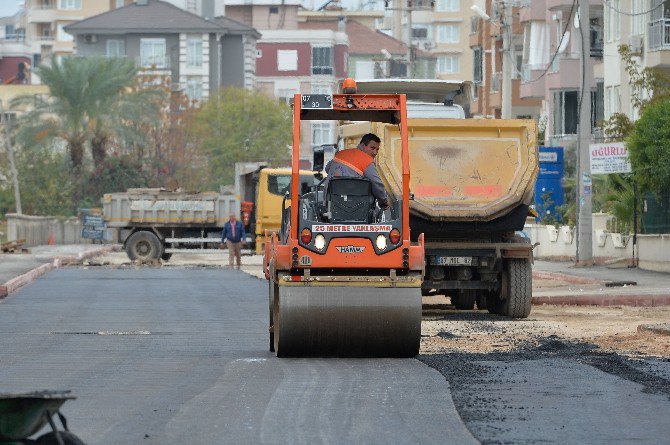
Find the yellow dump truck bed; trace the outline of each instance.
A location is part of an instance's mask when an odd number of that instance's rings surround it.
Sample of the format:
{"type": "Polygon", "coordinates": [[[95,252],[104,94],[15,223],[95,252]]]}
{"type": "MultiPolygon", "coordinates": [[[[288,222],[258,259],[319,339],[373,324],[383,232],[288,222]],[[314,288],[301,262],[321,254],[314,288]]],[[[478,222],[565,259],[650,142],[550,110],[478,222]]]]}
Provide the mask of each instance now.
{"type": "MultiPolygon", "coordinates": [[[[538,156],[536,144],[536,123],[531,120],[437,119],[410,119],[408,123],[411,182],[410,189],[415,198],[410,203],[411,213],[433,221],[489,221],[506,214],[521,204],[530,204],[538,171],[538,156]]],[[[381,147],[376,160],[378,171],[390,194],[395,197],[401,197],[401,141],[398,126],[367,122],[344,125],[339,129],[347,147],[356,146],[362,135],[369,132],[377,134],[382,140],[381,147]]]]}

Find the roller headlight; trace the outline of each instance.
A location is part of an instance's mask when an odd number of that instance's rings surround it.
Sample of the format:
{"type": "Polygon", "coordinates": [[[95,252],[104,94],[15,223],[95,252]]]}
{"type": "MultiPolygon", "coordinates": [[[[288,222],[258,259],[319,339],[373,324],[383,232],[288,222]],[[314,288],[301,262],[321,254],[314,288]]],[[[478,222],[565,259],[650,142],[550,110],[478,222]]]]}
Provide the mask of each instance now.
{"type": "Polygon", "coordinates": [[[324,250],[326,243],[325,237],[321,234],[317,234],[314,241],[314,245],[317,250],[324,250]]]}
{"type": "Polygon", "coordinates": [[[378,250],[385,250],[387,246],[387,244],[386,237],[383,235],[378,235],[375,242],[376,246],[378,250]]]}

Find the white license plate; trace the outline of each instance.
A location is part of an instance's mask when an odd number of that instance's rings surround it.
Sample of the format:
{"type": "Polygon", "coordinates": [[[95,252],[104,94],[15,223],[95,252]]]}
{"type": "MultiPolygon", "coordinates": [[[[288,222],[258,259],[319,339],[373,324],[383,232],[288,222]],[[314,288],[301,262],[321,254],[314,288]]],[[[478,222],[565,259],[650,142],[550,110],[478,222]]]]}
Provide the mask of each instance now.
{"type": "Polygon", "coordinates": [[[438,265],[451,266],[459,266],[464,265],[468,266],[472,265],[472,257],[450,257],[440,256],[435,258],[438,265]]]}

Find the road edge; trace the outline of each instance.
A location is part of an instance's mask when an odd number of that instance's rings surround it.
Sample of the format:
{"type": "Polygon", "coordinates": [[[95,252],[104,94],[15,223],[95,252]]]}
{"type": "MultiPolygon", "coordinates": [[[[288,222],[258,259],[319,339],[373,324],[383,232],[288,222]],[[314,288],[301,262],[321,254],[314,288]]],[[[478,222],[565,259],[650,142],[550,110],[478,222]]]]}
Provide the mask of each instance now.
{"type": "Polygon", "coordinates": [[[55,256],[51,262],[43,264],[9,280],[0,286],[0,300],[4,299],[17,290],[26,285],[34,281],[43,275],[53,270],[64,266],[80,264],[85,259],[111,252],[120,250],[120,245],[107,245],[105,246],[80,253],[75,256],[55,256]]]}

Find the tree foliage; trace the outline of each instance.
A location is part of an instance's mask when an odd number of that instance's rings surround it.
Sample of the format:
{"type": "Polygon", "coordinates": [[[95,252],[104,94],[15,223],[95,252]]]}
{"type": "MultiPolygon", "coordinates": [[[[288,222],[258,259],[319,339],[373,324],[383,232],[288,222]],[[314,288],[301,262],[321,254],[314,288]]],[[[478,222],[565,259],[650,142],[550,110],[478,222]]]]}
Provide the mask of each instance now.
{"type": "Polygon", "coordinates": [[[633,130],[627,141],[630,158],[636,180],[641,187],[658,195],[665,190],[670,189],[670,98],[669,100],[657,101],[646,106],[641,118],[637,121],[633,130]]]}
{"type": "Polygon", "coordinates": [[[234,166],[235,162],[256,161],[265,161],[276,166],[289,160],[289,145],[292,135],[292,114],[289,106],[268,97],[261,92],[229,87],[222,89],[207,101],[198,113],[195,120],[195,130],[198,136],[200,145],[207,158],[207,187],[216,188],[219,184],[232,184],[234,177],[234,166]]]}

